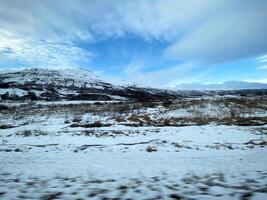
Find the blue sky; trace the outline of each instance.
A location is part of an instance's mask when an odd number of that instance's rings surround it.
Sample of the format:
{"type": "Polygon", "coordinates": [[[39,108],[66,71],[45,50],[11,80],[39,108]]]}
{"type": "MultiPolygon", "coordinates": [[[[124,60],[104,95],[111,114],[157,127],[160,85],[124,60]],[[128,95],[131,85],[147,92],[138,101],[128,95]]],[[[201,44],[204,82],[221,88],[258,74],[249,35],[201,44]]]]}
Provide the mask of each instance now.
{"type": "Polygon", "coordinates": [[[80,67],[90,69],[112,81],[124,80],[131,81],[144,85],[160,87],[173,86],[177,84],[198,82],[203,83],[214,83],[234,80],[263,82],[267,82],[267,0],[141,0],[59,0],[55,1],[51,0],[0,0],[0,69],[38,67],[61,68],[59,69],[80,67]]]}

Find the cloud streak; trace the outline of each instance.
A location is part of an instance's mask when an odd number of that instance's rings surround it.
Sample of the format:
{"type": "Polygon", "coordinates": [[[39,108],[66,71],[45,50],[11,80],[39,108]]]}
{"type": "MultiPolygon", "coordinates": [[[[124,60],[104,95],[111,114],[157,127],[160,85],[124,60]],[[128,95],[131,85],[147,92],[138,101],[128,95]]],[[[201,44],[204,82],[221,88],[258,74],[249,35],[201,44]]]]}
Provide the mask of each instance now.
{"type": "Polygon", "coordinates": [[[57,67],[62,66],[74,66],[78,63],[80,65],[88,63],[93,56],[93,54],[82,49],[70,43],[49,43],[44,41],[31,39],[29,38],[24,38],[16,37],[12,35],[6,33],[0,32],[4,37],[0,39],[0,59],[8,61],[16,60],[18,65],[26,65],[30,67],[33,66],[37,66],[44,67],[53,66],[57,67]]]}
{"type": "MultiPolygon", "coordinates": [[[[228,9],[223,10],[213,17],[208,19],[195,30],[190,33],[183,39],[178,41],[170,46],[166,51],[166,55],[177,59],[187,61],[197,60],[208,64],[211,63],[226,62],[239,59],[261,55],[267,52],[267,28],[267,17],[267,1],[257,1],[241,1],[239,5],[232,4],[232,6],[226,7],[228,9]]],[[[238,2],[237,0],[232,2],[238,2]]]]}

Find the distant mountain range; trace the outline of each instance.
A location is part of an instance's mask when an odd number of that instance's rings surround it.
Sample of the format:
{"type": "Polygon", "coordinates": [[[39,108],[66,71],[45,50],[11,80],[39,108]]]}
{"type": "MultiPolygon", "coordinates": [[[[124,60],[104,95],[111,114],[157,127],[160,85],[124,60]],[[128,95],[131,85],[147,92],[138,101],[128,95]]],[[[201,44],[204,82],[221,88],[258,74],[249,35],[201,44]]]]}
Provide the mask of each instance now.
{"type": "Polygon", "coordinates": [[[229,81],[229,82],[210,84],[194,83],[182,84],[176,85],[176,89],[183,90],[233,90],[252,89],[267,89],[267,84],[263,83],[255,82],[235,81],[229,81]]]}
{"type": "Polygon", "coordinates": [[[137,85],[119,85],[113,84],[106,80],[102,80],[91,71],[82,69],[71,69],[57,70],[34,68],[32,69],[5,71],[0,71],[0,103],[6,101],[23,101],[28,100],[37,101],[35,100],[44,101],[80,100],[103,101],[111,100],[122,101],[143,101],[141,102],[154,101],[175,99],[191,97],[189,98],[208,96],[222,96],[227,95],[244,96],[267,95],[267,84],[240,82],[228,82],[221,84],[182,84],[177,86],[177,89],[172,90],[135,86],[137,85]]]}

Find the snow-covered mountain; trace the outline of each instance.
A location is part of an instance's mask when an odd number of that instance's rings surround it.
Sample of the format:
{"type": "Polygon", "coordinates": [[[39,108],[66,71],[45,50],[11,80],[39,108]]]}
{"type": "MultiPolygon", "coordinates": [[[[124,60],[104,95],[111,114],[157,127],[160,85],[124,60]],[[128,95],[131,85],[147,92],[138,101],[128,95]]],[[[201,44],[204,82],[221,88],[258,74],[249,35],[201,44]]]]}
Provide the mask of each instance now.
{"type": "Polygon", "coordinates": [[[171,91],[158,89],[135,87],[137,86],[121,86],[112,84],[107,81],[103,81],[95,74],[92,71],[83,69],[73,69],[55,70],[39,68],[32,68],[34,69],[29,69],[13,71],[0,72],[0,96],[2,100],[23,100],[32,99],[53,101],[54,100],[141,100],[169,98],[177,97],[178,93],[171,91]]]}
{"type": "Polygon", "coordinates": [[[252,89],[267,89],[267,84],[256,82],[235,81],[234,81],[229,81],[229,82],[210,84],[192,83],[184,84],[180,84],[176,86],[177,89],[184,90],[233,90],[252,89]]]}
{"type": "Polygon", "coordinates": [[[156,100],[162,100],[185,97],[192,97],[211,96],[218,95],[222,96],[227,95],[240,95],[244,96],[267,95],[267,90],[254,90],[257,88],[267,88],[265,84],[246,83],[236,82],[230,82],[220,85],[221,84],[206,85],[198,84],[180,85],[177,90],[158,89],[145,87],[141,87],[133,85],[116,85],[104,80],[103,80],[90,70],[80,69],[65,69],[57,70],[38,68],[34,68],[32,69],[5,71],[0,71],[0,101],[10,100],[14,101],[21,100],[41,100],[48,101],[71,100],[104,100],[102,101],[113,100],[147,101],[156,100]],[[236,89],[253,88],[249,90],[238,90],[236,89]],[[243,87],[238,86],[243,85],[243,87]]]}
{"type": "Polygon", "coordinates": [[[69,86],[73,85],[79,87],[90,85],[91,86],[97,85],[99,81],[99,77],[89,70],[77,69],[52,70],[48,69],[40,68],[34,68],[30,69],[26,69],[21,71],[9,71],[0,73],[3,74],[1,77],[4,82],[14,82],[24,84],[31,83],[49,85],[47,84],[51,84],[59,86],[69,86]]]}

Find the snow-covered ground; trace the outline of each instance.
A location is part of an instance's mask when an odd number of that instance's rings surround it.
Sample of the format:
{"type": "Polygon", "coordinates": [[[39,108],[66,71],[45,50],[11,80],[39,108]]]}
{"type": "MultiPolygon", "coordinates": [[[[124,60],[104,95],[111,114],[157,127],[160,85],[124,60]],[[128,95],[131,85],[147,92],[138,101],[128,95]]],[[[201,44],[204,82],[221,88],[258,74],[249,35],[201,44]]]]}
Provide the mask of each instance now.
{"type": "MultiPolygon", "coordinates": [[[[116,114],[105,115],[86,113],[78,117],[67,110],[65,114],[57,113],[44,115],[41,110],[34,115],[17,116],[0,113],[0,123],[5,125],[0,130],[0,199],[155,199],[267,199],[267,126],[230,126],[211,124],[200,126],[127,126],[115,120],[116,114]],[[109,126],[71,126],[75,124],[95,123],[99,121],[109,126]]],[[[152,118],[172,117],[177,115],[190,117],[185,110],[168,111],[161,106],[143,109],[136,112],[142,115],[146,114],[152,118]]],[[[130,114],[122,114],[127,119],[130,114]]]]}

